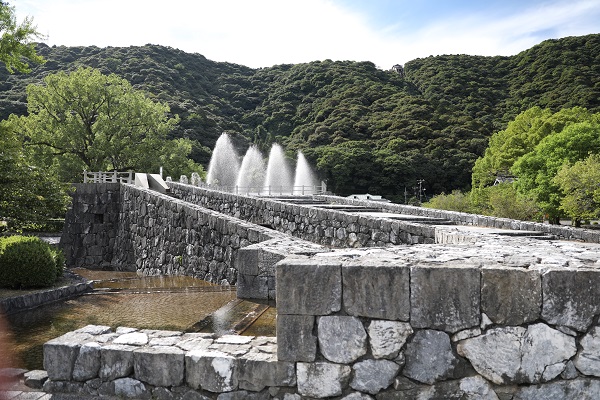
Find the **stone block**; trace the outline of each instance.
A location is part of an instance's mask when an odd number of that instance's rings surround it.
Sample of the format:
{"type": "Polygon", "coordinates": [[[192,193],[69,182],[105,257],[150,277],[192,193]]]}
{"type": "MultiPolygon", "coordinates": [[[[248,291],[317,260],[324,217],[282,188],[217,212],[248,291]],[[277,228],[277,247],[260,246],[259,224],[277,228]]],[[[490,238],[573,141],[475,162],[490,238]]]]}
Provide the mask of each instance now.
{"type": "Polygon", "coordinates": [[[520,268],[483,268],[482,272],[481,305],[482,310],[495,324],[506,325],[519,325],[537,320],[541,313],[542,297],[541,278],[538,270],[528,270],[520,268]]]}
{"type": "Polygon", "coordinates": [[[77,381],[86,381],[98,377],[98,373],[101,365],[101,356],[100,351],[101,347],[97,342],[84,343],[80,348],[79,353],[75,362],[73,372],[73,379],[77,381]]]}
{"type": "Polygon", "coordinates": [[[420,328],[437,329],[452,333],[479,325],[480,319],[480,270],[476,267],[446,266],[435,267],[418,265],[411,268],[411,311],[410,320],[412,328],[420,328]]]}
{"type": "Polygon", "coordinates": [[[600,360],[598,356],[600,353],[600,327],[595,326],[580,340],[581,349],[575,358],[574,363],[576,367],[582,374],[600,377],[600,360]]]}
{"type": "Polygon", "coordinates": [[[432,330],[421,330],[416,333],[408,344],[405,353],[406,363],[402,373],[406,376],[417,381],[428,384],[447,379],[453,376],[455,370],[459,364],[459,360],[453,353],[449,336],[443,332],[432,330]]]}
{"type": "Polygon", "coordinates": [[[249,247],[242,248],[238,250],[237,255],[235,262],[235,266],[236,266],[240,275],[251,275],[255,276],[259,275],[259,270],[258,266],[259,262],[259,257],[260,249],[254,246],[247,246],[249,247]]]}
{"type": "Polygon", "coordinates": [[[237,280],[237,297],[243,299],[269,299],[269,277],[265,276],[259,276],[243,274],[238,273],[237,280]]]}
{"type": "Polygon", "coordinates": [[[514,400],[527,400],[550,399],[580,400],[581,399],[596,399],[600,398],[600,381],[588,378],[578,378],[573,380],[563,381],[558,381],[540,385],[519,387],[519,390],[515,393],[514,400]]]}
{"type": "Polygon", "coordinates": [[[600,270],[550,269],[542,275],[542,290],[543,294],[542,319],[551,324],[568,326],[581,332],[586,331],[592,323],[594,316],[600,313],[600,278],[600,270]]]}
{"type": "Polygon", "coordinates": [[[24,384],[28,387],[34,389],[42,389],[43,385],[48,378],[48,374],[47,371],[41,370],[33,370],[25,373],[24,376],[24,384]]]}
{"type": "Polygon", "coordinates": [[[345,364],[352,363],[367,352],[367,334],[361,322],[358,318],[349,316],[326,316],[318,318],[318,336],[320,352],[327,360],[338,363],[345,364]]]}
{"type": "Polygon", "coordinates": [[[343,292],[343,310],[350,315],[381,319],[408,321],[410,316],[410,268],[403,266],[351,265],[343,265],[342,270],[343,292]]]}
{"type": "Polygon", "coordinates": [[[407,339],[413,332],[410,324],[398,321],[378,320],[372,320],[368,327],[368,332],[372,355],[376,359],[384,358],[387,359],[395,359],[399,354],[407,339]]]}
{"type": "Polygon", "coordinates": [[[277,353],[279,361],[290,361],[295,362],[299,361],[312,362],[316,359],[317,338],[313,333],[314,323],[315,321],[313,316],[301,315],[292,315],[278,314],[277,319],[277,353]]]}
{"type": "Polygon", "coordinates": [[[150,384],[156,386],[176,386],[182,384],[184,379],[184,353],[181,349],[170,346],[157,346],[155,347],[138,349],[133,352],[134,370],[134,375],[136,379],[150,384]]]}
{"type": "Polygon", "coordinates": [[[341,280],[341,262],[337,260],[331,260],[324,257],[314,256],[310,258],[287,258],[276,265],[277,304],[278,312],[282,314],[321,315],[327,315],[341,310],[342,285],[341,280]]]}
{"type": "Polygon", "coordinates": [[[239,388],[258,392],[267,387],[296,386],[296,375],[295,364],[291,362],[278,361],[276,355],[256,351],[248,353],[239,358],[239,364],[240,366],[238,376],[239,388]]]}
{"type": "Polygon", "coordinates": [[[351,372],[351,368],[348,366],[323,362],[307,363],[297,363],[297,377],[298,391],[300,395],[313,398],[323,398],[335,396],[340,396],[345,387],[347,387],[351,372]]]}
{"type": "Polygon", "coordinates": [[[188,385],[194,389],[202,389],[217,393],[228,392],[235,391],[238,387],[238,372],[237,359],[225,353],[217,351],[193,350],[185,354],[185,361],[186,381],[188,385]]]}
{"type": "Polygon", "coordinates": [[[400,366],[394,362],[386,360],[372,360],[368,359],[354,364],[352,367],[354,371],[354,376],[350,384],[351,387],[356,390],[369,393],[374,395],[387,388],[393,383],[394,379],[400,368],[400,366]]]}
{"type": "Polygon", "coordinates": [[[50,380],[59,381],[71,380],[74,367],[81,345],[90,340],[92,336],[85,333],[77,333],[71,332],[46,342],[43,346],[44,362],[43,360],[44,368],[47,372],[50,380]]]}
{"type": "Polygon", "coordinates": [[[146,387],[143,382],[130,378],[121,378],[114,381],[114,395],[120,398],[141,399],[148,399],[151,397],[151,393],[146,387]]]}

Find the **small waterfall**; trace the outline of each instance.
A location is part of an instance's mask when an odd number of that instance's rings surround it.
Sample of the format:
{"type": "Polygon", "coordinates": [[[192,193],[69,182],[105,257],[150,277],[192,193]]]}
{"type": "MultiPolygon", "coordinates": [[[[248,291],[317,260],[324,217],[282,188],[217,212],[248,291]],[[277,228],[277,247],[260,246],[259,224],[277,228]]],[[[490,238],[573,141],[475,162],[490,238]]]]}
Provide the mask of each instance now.
{"type": "Polygon", "coordinates": [[[236,183],[239,170],[239,156],[232,143],[228,134],[223,133],[216,142],[209,165],[207,177],[207,183],[225,188],[229,187],[229,188],[233,187],[236,183]]]}
{"type": "Polygon", "coordinates": [[[294,183],[294,195],[299,195],[314,194],[314,188],[317,183],[317,180],[311,168],[302,152],[298,150],[297,160],[294,183]]]}
{"type": "Polygon", "coordinates": [[[259,193],[263,188],[263,184],[265,180],[265,162],[261,153],[255,145],[251,145],[248,149],[242,161],[237,179],[236,186],[241,193],[259,193]]]}
{"type": "Polygon", "coordinates": [[[293,184],[289,166],[282,147],[276,143],[272,147],[269,156],[266,174],[265,185],[265,190],[273,194],[292,193],[292,186],[293,184]]]}

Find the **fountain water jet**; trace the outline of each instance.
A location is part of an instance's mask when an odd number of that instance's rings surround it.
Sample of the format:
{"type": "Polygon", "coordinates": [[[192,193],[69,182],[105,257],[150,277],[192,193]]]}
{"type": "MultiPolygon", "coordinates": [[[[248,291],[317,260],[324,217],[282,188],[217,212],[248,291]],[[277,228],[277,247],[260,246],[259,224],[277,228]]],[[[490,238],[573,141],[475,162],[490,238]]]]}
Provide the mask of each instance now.
{"type": "Polygon", "coordinates": [[[228,134],[223,133],[216,142],[209,165],[207,176],[207,183],[210,185],[215,185],[226,188],[229,187],[233,187],[236,183],[239,170],[239,156],[232,143],[228,134]]]}
{"type": "Polygon", "coordinates": [[[263,185],[265,180],[265,162],[261,153],[255,145],[251,145],[248,149],[242,161],[236,183],[236,187],[245,192],[259,192],[263,189],[263,185]]]}
{"type": "Polygon", "coordinates": [[[298,150],[296,169],[295,174],[293,194],[297,195],[314,194],[315,188],[317,184],[317,180],[311,168],[302,152],[298,150]]]}
{"type": "Polygon", "coordinates": [[[268,160],[265,183],[265,190],[276,193],[292,193],[292,184],[293,184],[289,166],[282,147],[278,143],[273,143],[268,160]]]}

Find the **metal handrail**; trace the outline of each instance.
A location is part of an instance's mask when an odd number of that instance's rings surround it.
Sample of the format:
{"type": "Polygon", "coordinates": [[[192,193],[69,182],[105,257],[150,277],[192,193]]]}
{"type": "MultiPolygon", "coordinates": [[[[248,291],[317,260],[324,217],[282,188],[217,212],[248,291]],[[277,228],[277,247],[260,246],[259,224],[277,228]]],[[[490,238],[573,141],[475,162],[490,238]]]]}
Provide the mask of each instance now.
{"type": "Polygon", "coordinates": [[[132,171],[123,172],[111,171],[105,172],[101,171],[97,172],[92,172],[83,170],[84,183],[134,183],[134,172],[132,171]]]}

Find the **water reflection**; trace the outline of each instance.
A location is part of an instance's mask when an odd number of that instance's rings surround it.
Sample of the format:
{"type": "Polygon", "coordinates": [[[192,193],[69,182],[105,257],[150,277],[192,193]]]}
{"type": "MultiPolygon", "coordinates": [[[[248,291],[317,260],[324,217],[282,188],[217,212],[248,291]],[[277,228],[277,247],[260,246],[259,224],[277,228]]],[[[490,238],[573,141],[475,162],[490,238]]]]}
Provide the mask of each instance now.
{"type": "MultiPolygon", "coordinates": [[[[11,364],[15,367],[34,369],[42,368],[42,345],[46,341],[89,324],[107,325],[112,327],[125,326],[149,329],[186,330],[236,298],[235,288],[219,286],[190,277],[136,277],[130,273],[120,273],[101,271],[84,271],[78,270],[79,274],[93,280],[104,279],[94,285],[101,290],[75,298],[7,316],[8,322],[11,328],[16,358],[11,364]]],[[[1,360],[5,355],[0,354],[0,366],[9,361],[1,360]]],[[[9,334],[4,332],[5,337],[9,334]]]]}

